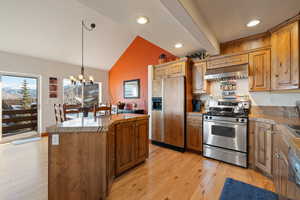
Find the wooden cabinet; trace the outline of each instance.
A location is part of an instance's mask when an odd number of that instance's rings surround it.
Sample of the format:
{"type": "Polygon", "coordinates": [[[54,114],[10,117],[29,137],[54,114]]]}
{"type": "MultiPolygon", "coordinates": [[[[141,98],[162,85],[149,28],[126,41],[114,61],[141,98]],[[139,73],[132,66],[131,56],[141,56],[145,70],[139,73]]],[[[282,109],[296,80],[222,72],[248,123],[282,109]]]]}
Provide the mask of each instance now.
{"type": "Polygon", "coordinates": [[[207,82],[204,78],[206,70],[207,64],[207,62],[205,61],[203,62],[198,62],[193,65],[192,70],[192,83],[193,93],[206,93],[207,91],[207,82]]]}
{"type": "Polygon", "coordinates": [[[163,117],[164,137],[163,139],[165,143],[178,147],[184,148],[185,132],[185,117],[183,114],[185,111],[185,94],[185,81],[184,77],[180,77],[176,78],[169,78],[164,80],[164,87],[167,88],[163,91],[164,101],[169,103],[163,103],[163,117]]]}
{"type": "Polygon", "coordinates": [[[148,125],[148,120],[138,120],[140,121],[136,121],[135,132],[135,150],[134,148],[135,156],[135,162],[136,164],[141,162],[145,160],[148,156],[149,152],[148,125]]]}
{"type": "Polygon", "coordinates": [[[123,122],[125,123],[121,123],[116,126],[116,173],[117,175],[125,171],[133,166],[134,166],[135,162],[134,158],[135,140],[135,122],[123,122]]]}
{"type": "Polygon", "coordinates": [[[270,80],[271,76],[271,66],[270,49],[266,49],[268,50],[262,50],[250,53],[249,56],[249,90],[252,91],[266,91],[270,90],[270,86],[271,82],[270,80]]]}
{"type": "Polygon", "coordinates": [[[151,124],[152,122],[151,140],[159,142],[163,142],[162,134],[163,132],[163,115],[162,111],[158,110],[152,110],[152,117],[151,124]]]}
{"type": "Polygon", "coordinates": [[[157,80],[165,78],[173,77],[186,76],[187,74],[187,58],[183,58],[183,59],[159,65],[154,66],[153,71],[153,80],[157,80]]]}
{"type": "Polygon", "coordinates": [[[249,137],[248,138],[248,162],[249,168],[254,169],[255,169],[255,126],[256,122],[253,120],[249,120],[248,133],[249,137]]]}
{"type": "Polygon", "coordinates": [[[155,66],[153,72],[153,79],[155,80],[159,80],[165,78],[167,75],[168,66],[155,66]]]}
{"type": "Polygon", "coordinates": [[[213,69],[225,67],[237,65],[246,64],[248,63],[248,54],[240,54],[242,55],[224,56],[216,58],[211,58],[211,60],[209,60],[207,65],[207,69],[213,69]]]}
{"type": "Polygon", "coordinates": [[[168,77],[172,77],[185,76],[186,74],[186,62],[178,62],[180,63],[175,63],[170,65],[168,68],[167,75],[168,77]]]}
{"type": "Polygon", "coordinates": [[[257,168],[269,176],[272,176],[272,125],[270,124],[260,122],[256,122],[255,127],[255,167],[257,168]]]}
{"type": "Polygon", "coordinates": [[[271,39],[272,49],[272,71],[271,78],[272,82],[271,87],[272,85],[272,90],[293,89],[299,89],[299,20],[282,28],[272,33],[271,39]]]}
{"type": "Polygon", "coordinates": [[[199,152],[202,152],[202,115],[198,115],[188,114],[187,119],[187,149],[199,152]]]}
{"type": "Polygon", "coordinates": [[[141,162],[145,160],[148,156],[149,146],[148,148],[149,143],[148,136],[148,120],[139,120],[141,121],[124,122],[116,125],[116,175],[119,175],[125,171],[131,168],[141,162]]]}
{"type": "Polygon", "coordinates": [[[158,80],[153,80],[152,83],[152,97],[162,97],[162,79],[156,79],[158,80]]]}
{"type": "Polygon", "coordinates": [[[276,192],[281,195],[287,197],[291,199],[298,199],[300,196],[300,188],[294,183],[289,179],[289,168],[290,168],[288,160],[288,156],[289,146],[284,137],[282,133],[278,132],[274,134],[273,151],[273,178],[275,186],[276,192]]]}
{"type": "Polygon", "coordinates": [[[106,169],[107,175],[107,195],[108,195],[111,189],[113,181],[115,177],[115,140],[115,128],[114,126],[109,128],[107,136],[107,158],[106,156],[107,162],[107,171],[106,169]]]}

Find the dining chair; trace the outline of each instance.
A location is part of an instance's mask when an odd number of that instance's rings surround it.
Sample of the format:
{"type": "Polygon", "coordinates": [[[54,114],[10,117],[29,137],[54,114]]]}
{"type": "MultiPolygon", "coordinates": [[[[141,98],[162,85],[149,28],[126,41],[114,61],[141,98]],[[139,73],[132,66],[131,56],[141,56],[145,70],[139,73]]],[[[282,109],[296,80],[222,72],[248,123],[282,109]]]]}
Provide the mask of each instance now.
{"type": "Polygon", "coordinates": [[[103,113],[105,114],[103,115],[111,115],[112,113],[112,108],[111,104],[107,105],[102,105],[98,106],[96,103],[94,106],[94,117],[96,117],[98,112],[103,113]]]}
{"type": "Polygon", "coordinates": [[[77,116],[78,118],[81,111],[81,105],[79,104],[69,105],[71,104],[63,104],[63,115],[64,121],[73,119],[75,117],[70,117],[70,114],[77,114],[77,116]]]}
{"type": "Polygon", "coordinates": [[[62,105],[60,104],[54,104],[54,111],[56,123],[60,123],[64,121],[63,113],[62,109],[62,105]]]}

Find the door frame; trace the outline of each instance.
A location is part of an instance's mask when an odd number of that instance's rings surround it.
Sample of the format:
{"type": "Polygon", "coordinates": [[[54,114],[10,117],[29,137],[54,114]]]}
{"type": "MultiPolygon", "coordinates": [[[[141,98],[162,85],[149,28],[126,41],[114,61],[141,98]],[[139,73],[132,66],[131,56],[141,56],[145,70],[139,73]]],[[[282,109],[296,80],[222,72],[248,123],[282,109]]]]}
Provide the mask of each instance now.
{"type": "MultiPolygon", "coordinates": [[[[0,71],[0,106],[2,109],[2,76],[12,76],[19,77],[32,78],[37,79],[37,110],[38,114],[37,127],[37,135],[40,136],[41,136],[42,132],[42,112],[41,108],[42,102],[42,76],[40,75],[23,73],[15,72],[0,71]]],[[[5,142],[2,137],[2,110],[1,108],[0,115],[0,122],[1,126],[0,127],[0,143],[4,141],[5,142]]],[[[20,134],[20,138],[22,138],[22,137],[20,134]]]]}

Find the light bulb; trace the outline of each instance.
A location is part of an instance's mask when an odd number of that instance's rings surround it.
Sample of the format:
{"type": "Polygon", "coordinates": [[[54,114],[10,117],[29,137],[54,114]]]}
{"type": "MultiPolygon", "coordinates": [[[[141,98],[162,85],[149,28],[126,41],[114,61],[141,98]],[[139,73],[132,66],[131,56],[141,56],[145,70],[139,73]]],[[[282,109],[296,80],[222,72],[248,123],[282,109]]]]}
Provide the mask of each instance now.
{"type": "Polygon", "coordinates": [[[93,76],[89,76],[89,80],[93,82],[94,80],[93,76]]]}
{"type": "Polygon", "coordinates": [[[81,73],[78,77],[80,81],[81,80],[84,78],[82,74],[81,73]]]}

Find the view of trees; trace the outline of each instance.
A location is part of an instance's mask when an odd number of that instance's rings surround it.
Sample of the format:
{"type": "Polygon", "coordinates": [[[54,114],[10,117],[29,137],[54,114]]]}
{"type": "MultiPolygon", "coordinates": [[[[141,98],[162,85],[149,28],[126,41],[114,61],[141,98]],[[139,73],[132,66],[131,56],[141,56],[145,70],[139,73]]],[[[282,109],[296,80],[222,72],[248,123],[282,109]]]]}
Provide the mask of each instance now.
{"type": "Polygon", "coordinates": [[[28,87],[27,82],[26,80],[23,80],[22,91],[21,89],[22,99],[22,104],[23,108],[28,109],[31,107],[32,99],[30,95],[28,87]]]}

